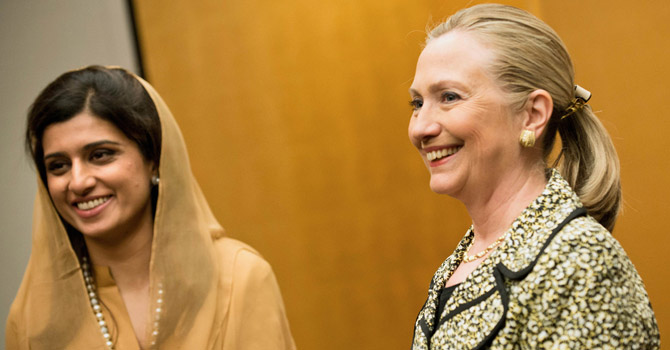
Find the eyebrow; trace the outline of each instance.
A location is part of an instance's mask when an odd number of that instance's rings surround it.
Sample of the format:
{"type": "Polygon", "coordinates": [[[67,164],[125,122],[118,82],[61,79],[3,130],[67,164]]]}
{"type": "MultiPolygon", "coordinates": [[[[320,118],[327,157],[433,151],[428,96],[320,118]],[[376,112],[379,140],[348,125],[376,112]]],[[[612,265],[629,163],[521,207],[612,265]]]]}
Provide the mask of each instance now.
{"type": "MultiPolygon", "coordinates": [[[[83,148],[84,151],[87,151],[91,149],[101,145],[110,144],[119,146],[122,145],[118,142],[113,141],[109,140],[101,140],[92,143],[86,144],[83,148]]],[[[44,160],[46,160],[50,158],[57,157],[65,156],[65,153],[61,152],[53,152],[55,153],[51,153],[44,156],[44,160]]]]}
{"type": "MultiPolygon", "coordinates": [[[[429,85],[428,90],[428,91],[432,93],[440,90],[444,88],[445,85],[454,85],[458,87],[462,87],[462,84],[456,81],[447,79],[448,80],[442,80],[429,85]]],[[[410,87],[409,91],[410,95],[421,95],[418,91],[410,87]]]]}

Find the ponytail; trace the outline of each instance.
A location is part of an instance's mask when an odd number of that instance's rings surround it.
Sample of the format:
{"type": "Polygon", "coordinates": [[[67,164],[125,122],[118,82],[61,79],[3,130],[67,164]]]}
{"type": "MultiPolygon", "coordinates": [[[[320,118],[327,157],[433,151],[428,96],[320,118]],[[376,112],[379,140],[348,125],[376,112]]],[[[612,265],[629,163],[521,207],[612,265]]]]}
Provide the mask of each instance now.
{"type": "Polygon", "coordinates": [[[611,139],[605,128],[592,111],[590,106],[586,105],[571,115],[563,119],[554,114],[552,118],[558,130],[562,145],[561,153],[556,161],[558,170],[577,194],[590,215],[600,222],[605,228],[612,231],[621,206],[620,164],[617,154],[611,139]]]}

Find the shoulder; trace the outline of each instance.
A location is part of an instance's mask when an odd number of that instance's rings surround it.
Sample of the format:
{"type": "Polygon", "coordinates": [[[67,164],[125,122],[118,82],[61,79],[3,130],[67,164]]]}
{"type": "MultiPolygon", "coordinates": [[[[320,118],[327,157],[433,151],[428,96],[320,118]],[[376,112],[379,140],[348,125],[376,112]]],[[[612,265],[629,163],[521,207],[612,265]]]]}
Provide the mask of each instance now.
{"type": "Polygon", "coordinates": [[[214,246],[220,262],[222,260],[230,260],[230,258],[239,263],[245,263],[255,265],[269,265],[259,252],[249,245],[245,243],[235,239],[227,237],[223,237],[214,241],[214,246]]]}
{"type": "Polygon", "coordinates": [[[564,227],[549,244],[545,255],[551,260],[558,262],[564,262],[566,261],[579,266],[599,271],[604,268],[619,268],[634,269],[624,250],[617,240],[613,237],[611,233],[590,216],[586,216],[574,220],[564,227]]]}
{"type": "Polygon", "coordinates": [[[221,278],[224,283],[232,283],[233,279],[239,282],[253,282],[260,283],[265,280],[270,279],[274,280],[274,275],[270,264],[263,258],[259,252],[247,244],[235,239],[227,237],[223,237],[214,241],[214,246],[220,268],[221,278]]]}
{"type": "Polygon", "coordinates": [[[590,216],[585,216],[573,220],[557,233],[555,237],[546,243],[546,249],[537,261],[537,265],[534,269],[538,275],[556,279],[563,282],[578,281],[580,286],[587,281],[595,282],[610,281],[604,284],[597,283],[604,288],[611,282],[623,284],[639,280],[637,272],[619,242],[613,237],[611,233],[590,216]]]}
{"type": "Polygon", "coordinates": [[[12,348],[8,344],[12,341],[16,341],[20,333],[24,333],[19,330],[19,326],[24,324],[23,320],[22,306],[18,305],[16,299],[12,304],[10,308],[9,314],[6,321],[5,337],[7,344],[8,348],[12,348]]]}
{"type": "Polygon", "coordinates": [[[236,255],[240,253],[246,253],[257,257],[262,259],[259,253],[253,248],[249,245],[245,243],[235,239],[228,237],[224,237],[214,240],[214,246],[216,250],[219,255],[236,255]]]}
{"type": "Polygon", "coordinates": [[[637,303],[648,304],[648,298],[642,281],[634,266],[617,240],[590,215],[573,219],[552,237],[542,243],[544,247],[535,260],[526,270],[528,275],[522,278],[513,289],[521,294],[536,295],[544,295],[555,300],[556,296],[563,296],[563,301],[587,300],[591,301],[605,299],[609,302],[615,300],[619,303],[629,305],[637,303]]]}
{"type": "Polygon", "coordinates": [[[539,312],[530,317],[528,322],[546,322],[557,325],[549,330],[555,344],[571,343],[598,344],[609,344],[608,339],[623,339],[621,331],[632,334],[635,340],[627,339],[621,344],[658,344],[658,327],[643,283],[634,266],[617,240],[593,218],[586,216],[574,220],[567,225],[549,242],[545,251],[539,258],[537,264],[527,278],[517,286],[512,288],[516,296],[510,309],[517,320],[523,318],[515,307],[522,305],[534,305],[539,312]],[[573,334],[587,334],[580,339],[573,339],[573,334]],[[603,334],[608,335],[607,339],[598,337],[603,334]]]}
{"type": "Polygon", "coordinates": [[[631,317],[630,322],[646,322],[645,328],[654,329],[655,320],[643,282],[635,267],[618,241],[602,226],[594,219],[588,216],[574,220],[563,228],[550,243],[529,277],[530,285],[535,286],[536,291],[552,295],[570,296],[562,301],[572,303],[581,302],[595,312],[601,308],[617,313],[624,318],[631,317]],[[611,304],[616,306],[611,310],[611,304]]]}
{"type": "Polygon", "coordinates": [[[10,307],[9,313],[6,321],[5,336],[5,342],[8,349],[24,349],[28,348],[27,344],[26,329],[28,325],[26,321],[26,313],[29,308],[29,298],[28,291],[30,290],[31,282],[29,270],[28,268],[16,296],[10,307]]]}
{"type": "Polygon", "coordinates": [[[213,241],[221,269],[219,287],[226,300],[226,315],[224,344],[223,348],[240,349],[295,349],[278,284],[270,264],[254,249],[245,243],[226,237],[213,241]]]}

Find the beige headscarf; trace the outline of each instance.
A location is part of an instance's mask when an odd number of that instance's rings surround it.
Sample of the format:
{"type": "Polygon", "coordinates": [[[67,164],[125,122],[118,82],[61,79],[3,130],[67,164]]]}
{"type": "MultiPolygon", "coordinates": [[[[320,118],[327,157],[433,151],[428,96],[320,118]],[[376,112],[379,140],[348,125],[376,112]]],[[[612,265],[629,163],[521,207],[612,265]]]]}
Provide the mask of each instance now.
{"type": "MultiPolygon", "coordinates": [[[[153,100],[160,118],[162,130],[159,195],[156,207],[151,261],[150,266],[151,276],[150,291],[152,300],[149,333],[154,329],[159,285],[164,290],[163,305],[158,325],[157,343],[160,348],[204,349],[207,344],[218,343],[224,320],[221,310],[228,310],[229,297],[216,295],[221,292],[219,277],[220,268],[212,241],[224,234],[223,229],[214,217],[191,171],[185,144],[177,124],[165,103],[150,84],[137,77],[153,100]]],[[[44,185],[38,176],[38,192],[34,207],[32,252],[24,278],[10,313],[10,320],[14,317],[19,318],[21,323],[31,325],[13,339],[8,339],[8,345],[22,348],[41,349],[106,349],[99,326],[90,306],[78,258],[72,248],[65,229],[44,185]]],[[[8,324],[7,334],[11,333],[16,323],[8,324]]]]}

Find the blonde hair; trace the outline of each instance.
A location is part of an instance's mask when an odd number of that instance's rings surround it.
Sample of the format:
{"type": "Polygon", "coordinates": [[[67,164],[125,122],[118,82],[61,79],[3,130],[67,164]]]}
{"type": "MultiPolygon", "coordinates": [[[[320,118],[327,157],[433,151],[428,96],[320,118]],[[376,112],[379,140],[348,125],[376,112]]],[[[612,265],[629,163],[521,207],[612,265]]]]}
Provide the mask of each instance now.
{"type": "Polygon", "coordinates": [[[510,97],[512,107],[520,110],[526,105],[528,94],[538,89],[546,90],[553,98],[554,110],[542,136],[543,159],[546,164],[553,149],[557,132],[561,137],[562,148],[554,164],[578,195],[589,214],[611,231],[621,207],[621,193],[619,161],[610,136],[588,105],[566,118],[561,119],[569,105],[575,97],[574,84],[574,69],[566,48],[556,32],[546,24],[528,12],[514,7],[496,4],[483,4],[461,10],[429,32],[426,43],[449,32],[458,30],[474,34],[482,43],[492,48],[496,55],[490,71],[510,97]]]}

